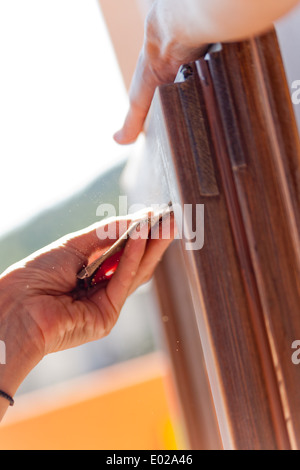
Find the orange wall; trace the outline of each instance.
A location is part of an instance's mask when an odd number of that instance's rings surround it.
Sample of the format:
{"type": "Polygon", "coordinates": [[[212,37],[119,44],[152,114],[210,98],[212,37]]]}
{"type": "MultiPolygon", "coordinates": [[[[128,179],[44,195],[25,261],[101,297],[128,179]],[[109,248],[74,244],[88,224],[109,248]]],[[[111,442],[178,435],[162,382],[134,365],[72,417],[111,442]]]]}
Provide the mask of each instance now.
{"type": "Polygon", "coordinates": [[[166,391],[166,385],[170,380],[168,370],[160,365],[164,362],[158,355],[151,355],[95,373],[68,384],[61,394],[62,387],[36,392],[23,397],[17,398],[14,413],[9,410],[7,416],[0,428],[0,449],[4,450],[73,449],[135,450],[144,449],[157,450],[183,448],[175,431],[177,424],[177,419],[173,399],[166,391]]]}

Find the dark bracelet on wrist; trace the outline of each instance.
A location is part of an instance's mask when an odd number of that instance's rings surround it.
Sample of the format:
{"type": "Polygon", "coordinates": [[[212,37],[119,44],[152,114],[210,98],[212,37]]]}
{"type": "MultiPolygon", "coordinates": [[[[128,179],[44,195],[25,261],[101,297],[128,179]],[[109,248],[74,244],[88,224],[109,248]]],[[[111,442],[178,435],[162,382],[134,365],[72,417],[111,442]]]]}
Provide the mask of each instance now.
{"type": "Polygon", "coordinates": [[[14,400],[10,395],[5,392],[1,390],[0,391],[0,396],[1,396],[9,401],[10,406],[13,406],[14,404],[14,400]]]}

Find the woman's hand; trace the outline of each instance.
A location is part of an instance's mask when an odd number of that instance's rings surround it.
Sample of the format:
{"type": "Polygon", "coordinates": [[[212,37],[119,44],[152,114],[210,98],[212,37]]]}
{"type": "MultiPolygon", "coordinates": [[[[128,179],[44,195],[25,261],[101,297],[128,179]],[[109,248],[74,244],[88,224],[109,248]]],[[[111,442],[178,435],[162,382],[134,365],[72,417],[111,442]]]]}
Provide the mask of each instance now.
{"type": "Polygon", "coordinates": [[[262,33],[271,27],[273,22],[284,15],[299,3],[299,0],[193,0],[154,0],[152,7],[147,17],[145,27],[144,42],[133,77],[129,93],[129,110],[122,129],[113,136],[118,144],[129,144],[134,142],[143,128],[156,87],[165,84],[169,84],[173,82],[181,65],[197,60],[206,52],[210,43],[242,40],[254,35],[262,33]]]}
{"type": "Polygon", "coordinates": [[[155,1],[146,19],[144,44],[139,56],[138,62],[133,76],[129,92],[129,110],[122,128],[114,136],[115,141],[120,144],[129,144],[134,142],[143,128],[153,97],[156,87],[165,84],[174,82],[179,69],[181,65],[197,59],[207,50],[207,46],[199,44],[198,46],[188,45],[178,39],[169,35],[168,30],[161,22],[161,12],[158,3],[155,1]]]}
{"type": "MultiPolygon", "coordinates": [[[[108,334],[116,323],[125,300],[138,286],[150,279],[162,255],[173,239],[173,235],[168,239],[148,239],[148,224],[141,225],[140,237],[129,238],[127,242],[116,272],[105,287],[95,287],[77,296],[77,274],[92,257],[105,251],[114,243],[115,239],[100,240],[98,236],[99,224],[86,230],[70,235],[49,246],[10,268],[0,277],[0,339],[5,342],[7,350],[6,365],[0,365],[0,389],[13,395],[27,374],[46,354],[62,350],[102,338],[108,334]]],[[[105,221],[99,226],[107,233],[116,234],[116,239],[123,234],[130,224],[130,219],[118,218],[113,220],[105,221]]],[[[173,232],[173,216],[170,221],[173,232]]]]}

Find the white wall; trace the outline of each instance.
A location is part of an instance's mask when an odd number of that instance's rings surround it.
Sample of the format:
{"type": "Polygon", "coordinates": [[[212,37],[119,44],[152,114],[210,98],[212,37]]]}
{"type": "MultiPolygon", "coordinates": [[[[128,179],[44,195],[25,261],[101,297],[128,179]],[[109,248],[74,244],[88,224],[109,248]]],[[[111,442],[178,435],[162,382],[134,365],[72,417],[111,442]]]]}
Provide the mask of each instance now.
{"type": "Polygon", "coordinates": [[[127,97],[97,0],[0,0],[0,235],[40,211],[75,192],[118,159],[123,150],[113,142],[112,135],[120,127],[127,110],[127,97]]]}

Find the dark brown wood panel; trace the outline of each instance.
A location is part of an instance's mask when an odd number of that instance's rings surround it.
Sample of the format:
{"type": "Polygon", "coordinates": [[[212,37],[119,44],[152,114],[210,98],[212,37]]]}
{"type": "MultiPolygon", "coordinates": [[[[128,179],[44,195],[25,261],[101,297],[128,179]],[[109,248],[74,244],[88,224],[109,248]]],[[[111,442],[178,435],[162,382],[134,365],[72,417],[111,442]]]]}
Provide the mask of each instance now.
{"type": "MultiPolygon", "coordinates": [[[[228,45],[223,47],[222,60],[219,53],[212,54],[208,61],[213,81],[222,74],[227,77],[227,92],[231,97],[243,139],[243,151],[246,156],[247,165],[242,168],[234,166],[234,180],[255,276],[263,311],[264,320],[277,376],[279,390],[290,441],[293,448],[298,448],[300,443],[299,412],[300,401],[298,392],[300,384],[300,372],[291,362],[291,343],[300,335],[299,308],[300,303],[299,276],[299,188],[297,182],[300,162],[299,157],[299,140],[291,105],[283,67],[275,34],[269,34],[237,46],[228,45]],[[247,133],[242,125],[247,122],[247,133]]],[[[226,108],[227,104],[215,85],[219,111],[226,108]]],[[[226,119],[223,119],[223,127],[227,127],[226,119]]]]}
{"type": "Polygon", "coordinates": [[[172,202],[179,207],[204,205],[204,247],[200,250],[186,250],[186,238],[179,241],[166,254],[157,272],[157,285],[164,318],[167,314],[168,322],[163,322],[186,426],[192,448],[260,449],[300,449],[300,373],[291,360],[291,343],[300,337],[299,234],[300,222],[300,162],[299,139],[275,32],[271,31],[261,37],[238,43],[214,45],[206,56],[183,68],[174,84],[160,87],[156,93],[147,122],[145,151],[140,157],[133,200],[147,204],[172,202]],[[180,361],[172,348],[174,341],[180,341],[180,361]],[[186,303],[186,291],[191,297],[186,303]]]}
{"type": "Polygon", "coordinates": [[[206,367],[194,310],[189,283],[186,277],[186,267],[180,241],[176,241],[172,245],[156,271],[155,282],[161,307],[161,320],[164,330],[166,342],[173,367],[174,382],[176,387],[183,416],[186,438],[192,449],[207,450],[222,450],[222,445],[216,415],[207,374],[206,367]]]}
{"type": "Polygon", "coordinates": [[[185,83],[163,87],[158,91],[166,127],[160,126],[160,131],[168,133],[168,137],[160,136],[160,142],[167,142],[171,148],[163,153],[164,157],[172,157],[174,172],[168,172],[168,183],[174,192],[176,186],[182,204],[205,204],[205,242],[202,250],[188,252],[183,248],[186,264],[186,271],[193,294],[195,313],[197,320],[209,377],[212,386],[215,405],[222,437],[226,448],[245,448],[255,446],[259,448],[277,448],[278,444],[264,375],[256,338],[253,329],[250,310],[245,293],[244,286],[232,233],[229,215],[223,188],[218,196],[203,197],[196,176],[196,170],[188,148],[194,144],[189,139],[182,109],[186,105],[179,89],[191,83],[191,91],[196,89],[192,82],[197,81],[197,93],[193,101],[199,100],[201,104],[191,118],[205,122],[206,134],[200,127],[199,146],[192,151],[202,153],[201,139],[206,139],[206,146],[211,147],[210,156],[219,187],[222,188],[222,182],[216,159],[204,98],[199,87],[198,78],[195,72],[185,83]]]}

